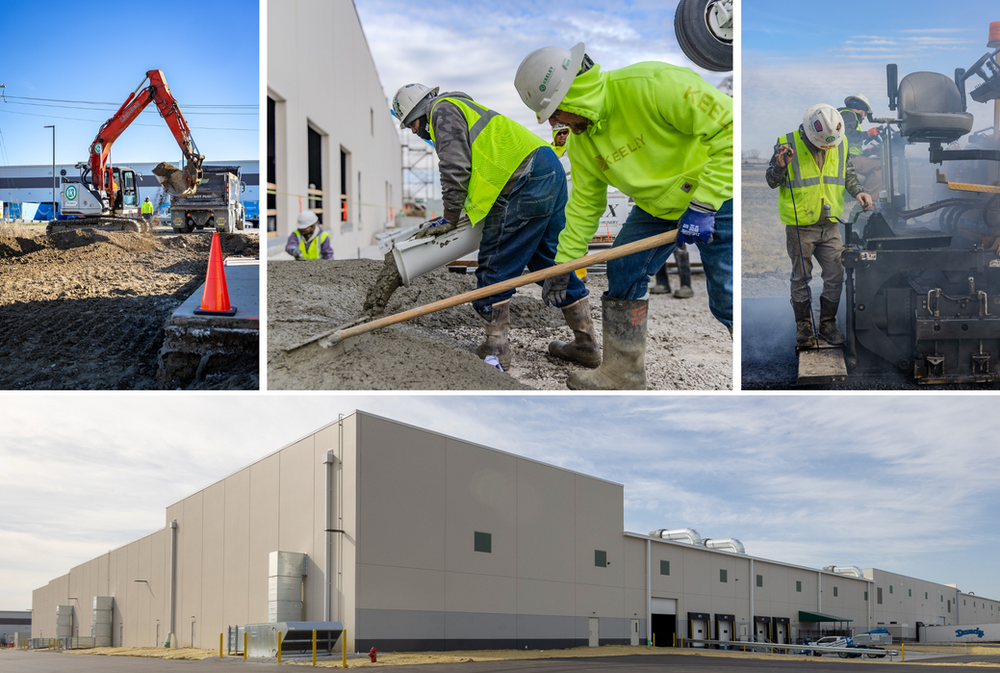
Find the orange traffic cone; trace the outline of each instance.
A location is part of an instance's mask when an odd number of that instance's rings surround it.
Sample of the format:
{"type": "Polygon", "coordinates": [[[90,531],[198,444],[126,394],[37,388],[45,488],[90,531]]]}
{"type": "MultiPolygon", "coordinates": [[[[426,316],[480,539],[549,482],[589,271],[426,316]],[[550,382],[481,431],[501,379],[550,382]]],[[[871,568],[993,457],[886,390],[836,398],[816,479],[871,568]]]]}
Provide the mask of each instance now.
{"type": "Polygon", "coordinates": [[[207,275],[200,309],[193,310],[196,315],[220,315],[233,316],[237,311],[236,307],[230,305],[218,232],[214,232],[210,252],[207,275]]]}

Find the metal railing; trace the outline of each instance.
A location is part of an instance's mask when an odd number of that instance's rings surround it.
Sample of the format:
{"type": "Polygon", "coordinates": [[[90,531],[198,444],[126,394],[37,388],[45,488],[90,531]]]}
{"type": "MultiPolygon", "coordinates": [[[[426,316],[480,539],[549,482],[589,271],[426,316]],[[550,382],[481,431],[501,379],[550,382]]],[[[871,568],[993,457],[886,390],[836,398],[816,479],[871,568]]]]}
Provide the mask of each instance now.
{"type": "Polygon", "coordinates": [[[720,649],[736,651],[777,654],[818,654],[834,653],[841,655],[855,657],[867,655],[871,658],[887,656],[891,658],[900,654],[898,650],[860,647],[836,647],[782,643],[772,643],[765,640],[754,641],[685,639],[684,644],[689,647],[693,647],[697,644],[704,646],[716,646],[720,649]]]}

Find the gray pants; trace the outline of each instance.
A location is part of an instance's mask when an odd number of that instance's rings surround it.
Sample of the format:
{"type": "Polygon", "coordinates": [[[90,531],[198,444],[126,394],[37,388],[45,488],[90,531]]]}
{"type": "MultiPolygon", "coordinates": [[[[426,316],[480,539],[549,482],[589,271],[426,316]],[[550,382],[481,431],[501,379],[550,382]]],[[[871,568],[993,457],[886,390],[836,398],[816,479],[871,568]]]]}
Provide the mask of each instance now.
{"type": "Polygon", "coordinates": [[[807,287],[812,274],[812,259],[814,256],[821,266],[824,284],[821,296],[832,302],[839,302],[843,284],[844,270],[841,259],[843,245],[838,225],[834,223],[803,226],[786,225],[786,248],[792,263],[791,282],[791,297],[793,301],[808,301],[807,287]]]}

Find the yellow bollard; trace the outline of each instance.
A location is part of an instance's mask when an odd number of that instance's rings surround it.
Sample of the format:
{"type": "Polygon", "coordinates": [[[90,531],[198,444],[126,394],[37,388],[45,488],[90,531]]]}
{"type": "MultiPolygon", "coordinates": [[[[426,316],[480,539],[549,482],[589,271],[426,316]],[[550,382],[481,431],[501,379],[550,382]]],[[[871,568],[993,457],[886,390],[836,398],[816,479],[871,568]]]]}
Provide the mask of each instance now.
{"type": "Polygon", "coordinates": [[[905,643],[901,643],[901,661],[905,663],[905,643]]]}
{"type": "Polygon", "coordinates": [[[346,646],[346,635],[347,631],[345,628],[342,633],[342,668],[347,669],[346,646]]]}
{"type": "Polygon", "coordinates": [[[312,630],[312,666],[316,667],[316,654],[317,634],[316,630],[312,630]]]}
{"type": "Polygon", "coordinates": [[[220,632],[220,637],[219,656],[221,660],[223,657],[223,638],[224,634],[220,632]]]}
{"type": "Polygon", "coordinates": [[[655,631],[652,635],[652,646],[654,647],[656,646],[655,639],[655,631]]]}
{"type": "Polygon", "coordinates": [[[243,642],[244,650],[244,659],[246,662],[247,658],[247,649],[248,635],[246,631],[244,631],[244,644],[243,642]]]}
{"type": "Polygon", "coordinates": [[[278,640],[277,659],[277,663],[281,664],[281,659],[282,653],[281,655],[282,637],[280,631],[278,634],[278,640]]]}

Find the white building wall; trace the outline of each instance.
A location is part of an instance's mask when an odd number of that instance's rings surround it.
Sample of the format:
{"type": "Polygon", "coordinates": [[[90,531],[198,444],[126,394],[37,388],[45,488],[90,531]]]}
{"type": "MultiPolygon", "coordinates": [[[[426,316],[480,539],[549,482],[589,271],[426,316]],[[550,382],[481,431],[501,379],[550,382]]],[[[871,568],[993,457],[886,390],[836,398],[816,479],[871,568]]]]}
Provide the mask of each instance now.
{"type": "Polygon", "coordinates": [[[401,206],[402,180],[401,149],[396,126],[389,112],[389,94],[382,87],[353,2],[320,0],[289,0],[268,5],[268,96],[275,101],[276,229],[273,235],[282,240],[287,238],[300,211],[308,208],[308,162],[307,129],[311,127],[322,136],[323,225],[333,238],[332,244],[337,258],[358,257],[362,250],[375,244],[374,235],[386,229],[401,206]],[[340,221],[341,172],[341,148],[349,153],[347,176],[347,221],[340,221]]]}

